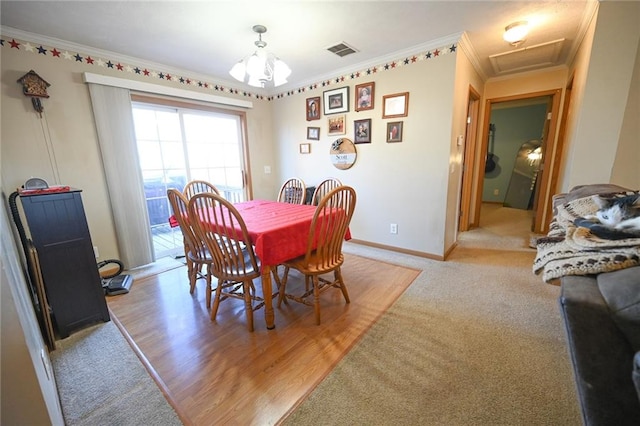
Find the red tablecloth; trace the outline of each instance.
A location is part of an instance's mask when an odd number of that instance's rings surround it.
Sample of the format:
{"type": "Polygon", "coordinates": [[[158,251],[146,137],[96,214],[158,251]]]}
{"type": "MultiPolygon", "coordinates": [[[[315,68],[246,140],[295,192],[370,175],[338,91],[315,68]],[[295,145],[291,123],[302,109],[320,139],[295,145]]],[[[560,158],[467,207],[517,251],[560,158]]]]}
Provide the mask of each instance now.
{"type": "MultiPolygon", "coordinates": [[[[285,261],[304,254],[306,250],[307,240],[311,224],[316,208],[315,206],[284,203],[266,200],[253,200],[245,202],[234,204],[244,219],[256,253],[264,265],[277,265],[285,261]]],[[[348,231],[345,239],[351,239],[348,231]]]]}
{"type": "MultiPolygon", "coordinates": [[[[285,203],[267,200],[253,200],[234,204],[244,220],[255,251],[263,265],[274,266],[305,253],[308,235],[316,207],[311,205],[302,205],[285,203]]],[[[169,220],[171,227],[179,226],[177,221],[173,215],[169,220]]],[[[351,238],[349,230],[347,231],[346,240],[351,238]]]]}

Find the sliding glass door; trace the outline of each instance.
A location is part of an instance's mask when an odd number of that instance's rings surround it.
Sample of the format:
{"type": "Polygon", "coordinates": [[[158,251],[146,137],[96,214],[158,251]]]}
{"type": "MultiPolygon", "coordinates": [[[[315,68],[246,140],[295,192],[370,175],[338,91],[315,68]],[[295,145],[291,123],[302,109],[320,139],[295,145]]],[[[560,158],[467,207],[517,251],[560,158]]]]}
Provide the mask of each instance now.
{"type": "Polygon", "coordinates": [[[170,255],[174,256],[183,254],[183,241],[179,228],[170,228],[169,219],[172,213],[166,194],[168,188],[175,188],[181,191],[189,180],[204,180],[214,184],[227,199],[236,202],[245,200],[245,170],[243,150],[244,146],[242,127],[244,116],[231,112],[209,111],[138,102],[133,102],[133,113],[141,173],[142,173],[150,226],[152,231],[156,258],[170,255]]]}

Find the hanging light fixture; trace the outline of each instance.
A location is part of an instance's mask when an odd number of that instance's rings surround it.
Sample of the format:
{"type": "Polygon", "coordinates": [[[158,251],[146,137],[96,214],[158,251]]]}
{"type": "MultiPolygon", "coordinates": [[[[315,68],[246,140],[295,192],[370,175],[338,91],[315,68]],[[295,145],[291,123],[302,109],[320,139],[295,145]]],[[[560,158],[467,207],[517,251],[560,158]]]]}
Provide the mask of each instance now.
{"type": "Polygon", "coordinates": [[[521,43],[525,41],[525,38],[528,33],[529,29],[527,21],[519,21],[511,24],[505,27],[505,31],[503,35],[504,40],[514,46],[517,46],[521,43]]]}
{"type": "Polygon", "coordinates": [[[259,38],[255,43],[257,50],[252,54],[237,62],[230,71],[230,75],[239,81],[244,82],[254,87],[265,87],[267,82],[273,82],[274,87],[287,83],[287,78],[291,73],[290,68],[281,60],[272,53],[266,50],[267,43],[262,40],[262,34],[267,31],[266,27],[262,25],[256,25],[251,28],[258,34],[259,38]]]}

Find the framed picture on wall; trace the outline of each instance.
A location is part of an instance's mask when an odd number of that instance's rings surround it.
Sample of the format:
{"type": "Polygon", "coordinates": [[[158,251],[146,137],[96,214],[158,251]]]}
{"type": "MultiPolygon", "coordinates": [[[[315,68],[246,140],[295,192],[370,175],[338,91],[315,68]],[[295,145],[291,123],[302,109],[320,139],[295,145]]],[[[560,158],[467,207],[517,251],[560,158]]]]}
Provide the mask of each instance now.
{"type": "Polygon", "coordinates": [[[365,84],[356,85],[355,90],[355,111],[359,111],[370,110],[374,108],[374,98],[375,82],[363,83],[365,84]]]}
{"type": "Polygon", "coordinates": [[[340,88],[326,91],[323,92],[323,98],[324,114],[326,115],[347,112],[349,111],[349,86],[340,88]]]}
{"type": "Polygon", "coordinates": [[[391,122],[387,123],[387,136],[386,141],[390,143],[391,142],[402,142],[403,124],[402,120],[396,122],[391,122]]]}
{"type": "Polygon", "coordinates": [[[316,120],[320,119],[320,97],[306,98],[306,120],[309,121],[316,120]]]}
{"type": "Polygon", "coordinates": [[[409,92],[402,92],[404,93],[399,93],[388,95],[383,96],[383,113],[382,118],[387,118],[406,117],[408,114],[408,110],[409,92]]]}
{"type": "Polygon", "coordinates": [[[312,140],[319,140],[320,127],[307,127],[307,139],[312,140]]]}
{"type": "Polygon", "coordinates": [[[362,120],[354,120],[354,143],[358,144],[359,143],[371,143],[371,119],[364,119],[362,120]]]}
{"type": "Polygon", "coordinates": [[[328,117],[328,135],[342,135],[346,133],[346,115],[339,115],[332,117],[328,117]]]}
{"type": "Polygon", "coordinates": [[[300,154],[309,154],[311,150],[311,144],[309,143],[301,143],[299,147],[300,154]]]}

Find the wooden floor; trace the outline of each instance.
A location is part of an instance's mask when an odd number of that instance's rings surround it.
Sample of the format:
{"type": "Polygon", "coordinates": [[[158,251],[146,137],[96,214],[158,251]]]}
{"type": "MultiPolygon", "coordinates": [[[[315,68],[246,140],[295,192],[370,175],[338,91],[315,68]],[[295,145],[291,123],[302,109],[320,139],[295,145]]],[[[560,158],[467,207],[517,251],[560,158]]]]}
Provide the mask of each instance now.
{"type": "MultiPolygon", "coordinates": [[[[339,290],[326,292],[322,297],[322,325],[316,327],[312,308],[292,302],[276,310],[276,330],[266,330],[263,309],[255,312],[255,333],[247,332],[242,301],[232,299],[222,302],[216,323],[211,322],[204,301],[204,282],[200,281],[195,295],[189,294],[185,268],[179,268],[133,283],[130,293],[108,298],[108,304],[116,323],[121,323],[165,388],[166,394],[185,424],[202,425],[225,424],[259,425],[276,424],[301,402],[418,275],[418,271],[347,254],[343,272],[352,301],[346,305],[339,290]]],[[[302,279],[292,272],[290,284],[301,285],[302,279]]]]}

